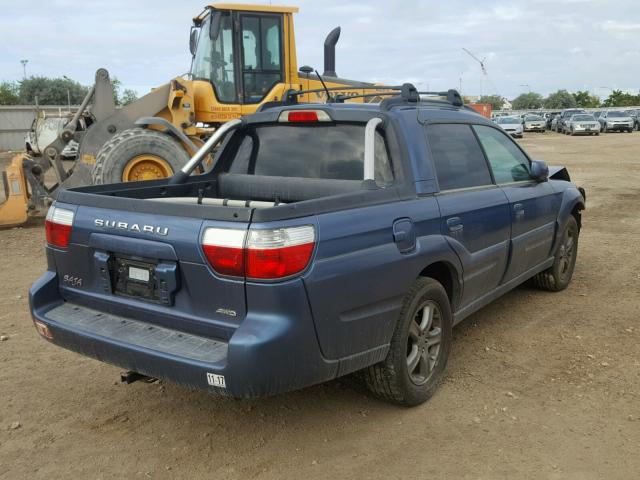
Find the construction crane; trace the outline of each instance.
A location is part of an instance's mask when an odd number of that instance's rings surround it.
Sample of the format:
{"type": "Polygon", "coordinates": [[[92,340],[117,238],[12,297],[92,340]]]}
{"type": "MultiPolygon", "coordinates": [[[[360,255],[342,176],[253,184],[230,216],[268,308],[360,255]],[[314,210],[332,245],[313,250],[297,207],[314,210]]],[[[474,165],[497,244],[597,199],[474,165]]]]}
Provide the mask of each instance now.
{"type": "Polygon", "coordinates": [[[483,89],[484,77],[488,76],[485,64],[486,57],[482,58],[482,60],[477,57],[477,56],[467,49],[463,47],[462,50],[466,53],[477,62],[479,63],[483,76],[482,78],[481,76],[481,82],[480,95],[482,98],[483,94],[483,89]]]}

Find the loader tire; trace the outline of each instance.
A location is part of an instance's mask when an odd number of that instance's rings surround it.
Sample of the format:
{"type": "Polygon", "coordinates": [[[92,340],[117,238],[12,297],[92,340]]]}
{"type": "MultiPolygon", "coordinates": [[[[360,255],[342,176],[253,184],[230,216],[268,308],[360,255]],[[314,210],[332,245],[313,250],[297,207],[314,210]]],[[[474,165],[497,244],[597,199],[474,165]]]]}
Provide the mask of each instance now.
{"type": "Polygon", "coordinates": [[[169,135],[153,130],[138,128],[131,128],[116,135],[103,145],[96,157],[96,162],[92,171],[93,184],[119,183],[127,181],[150,180],[165,178],[171,176],[183,166],[189,159],[188,154],[181,144],[169,135]]]}

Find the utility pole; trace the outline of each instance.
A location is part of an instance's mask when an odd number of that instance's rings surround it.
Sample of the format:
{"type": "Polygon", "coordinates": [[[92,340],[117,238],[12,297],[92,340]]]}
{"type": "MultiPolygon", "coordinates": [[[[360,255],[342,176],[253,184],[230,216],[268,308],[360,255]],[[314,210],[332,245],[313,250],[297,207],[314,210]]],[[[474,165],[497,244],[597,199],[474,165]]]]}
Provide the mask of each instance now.
{"type": "Polygon", "coordinates": [[[26,66],[29,60],[27,59],[23,59],[19,61],[22,64],[23,68],[23,79],[27,80],[25,79],[27,78],[26,71],[26,66]]]}

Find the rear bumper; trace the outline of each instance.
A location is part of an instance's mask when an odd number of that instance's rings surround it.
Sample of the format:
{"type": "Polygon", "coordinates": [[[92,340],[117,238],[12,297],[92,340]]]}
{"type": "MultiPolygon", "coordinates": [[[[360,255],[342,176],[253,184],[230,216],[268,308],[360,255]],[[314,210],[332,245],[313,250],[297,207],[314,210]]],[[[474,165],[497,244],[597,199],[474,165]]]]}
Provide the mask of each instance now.
{"type": "Polygon", "coordinates": [[[33,319],[47,326],[52,335],[51,342],[62,347],[122,368],[221,395],[243,398],[272,395],[300,388],[335,378],[338,373],[339,361],[326,361],[321,355],[305,292],[299,280],[269,290],[270,302],[260,290],[264,285],[247,285],[247,297],[256,299],[245,319],[228,341],[199,336],[160,326],[144,321],[101,312],[84,305],[65,302],[59,294],[57,274],[48,270],[30,289],[30,306],[33,319]],[[269,305],[287,305],[294,314],[290,316],[269,311],[269,305]],[[214,375],[224,377],[224,387],[209,384],[214,375]]]}

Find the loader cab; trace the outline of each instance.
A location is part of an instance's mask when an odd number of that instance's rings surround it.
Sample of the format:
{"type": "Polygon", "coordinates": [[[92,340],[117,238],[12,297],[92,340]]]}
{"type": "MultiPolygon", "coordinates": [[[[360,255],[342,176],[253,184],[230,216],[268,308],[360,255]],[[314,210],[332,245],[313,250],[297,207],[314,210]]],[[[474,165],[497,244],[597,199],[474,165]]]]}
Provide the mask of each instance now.
{"type": "Polygon", "coordinates": [[[291,15],[298,9],[289,7],[246,6],[246,10],[240,5],[229,6],[219,4],[211,6],[202,14],[194,19],[195,27],[199,29],[198,39],[194,43],[191,73],[193,80],[207,81],[212,86],[216,101],[222,105],[240,105],[243,114],[250,113],[275,89],[282,90],[285,83],[291,82],[288,73],[296,71],[296,58],[284,54],[288,51],[295,51],[291,15]],[[293,50],[287,48],[288,41],[294,46],[293,50]],[[243,106],[252,107],[245,111],[243,106]]]}

